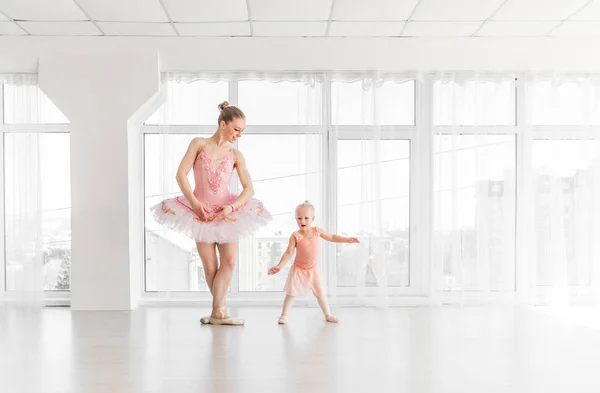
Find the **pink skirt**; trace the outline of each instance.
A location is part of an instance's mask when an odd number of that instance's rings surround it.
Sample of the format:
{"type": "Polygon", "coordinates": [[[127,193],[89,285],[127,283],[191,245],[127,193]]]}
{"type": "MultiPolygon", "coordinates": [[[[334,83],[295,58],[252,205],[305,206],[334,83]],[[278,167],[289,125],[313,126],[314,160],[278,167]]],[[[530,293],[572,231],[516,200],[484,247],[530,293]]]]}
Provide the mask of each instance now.
{"type": "MultiPolygon", "coordinates": [[[[181,233],[200,243],[234,243],[238,241],[239,237],[252,234],[268,224],[272,219],[271,214],[267,211],[259,200],[252,198],[237,211],[232,213],[222,220],[202,222],[193,210],[185,197],[181,195],[174,198],[167,199],[150,208],[156,221],[173,230],[181,233]]],[[[215,205],[207,208],[209,217],[217,214],[222,205],[215,205]]],[[[237,195],[231,195],[224,204],[229,204],[236,200],[237,195]]]]}
{"type": "Polygon", "coordinates": [[[289,296],[296,296],[306,293],[310,288],[315,296],[322,296],[326,294],[325,288],[321,272],[318,266],[310,269],[304,269],[294,264],[291,268],[285,284],[284,289],[289,296]]]}

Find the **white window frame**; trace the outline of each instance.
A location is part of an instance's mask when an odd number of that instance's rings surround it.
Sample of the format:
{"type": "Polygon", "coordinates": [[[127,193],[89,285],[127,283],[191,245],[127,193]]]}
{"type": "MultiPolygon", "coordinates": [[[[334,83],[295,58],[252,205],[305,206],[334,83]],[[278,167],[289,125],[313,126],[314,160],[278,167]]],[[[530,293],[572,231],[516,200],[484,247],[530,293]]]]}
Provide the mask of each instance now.
{"type": "MultiPolygon", "coordinates": [[[[327,77],[322,86],[322,125],[248,125],[244,133],[248,135],[304,135],[309,134],[322,135],[323,140],[322,163],[334,167],[325,169],[323,189],[325,194],[336,196],[337,184],[337,141],[331,140],[334,127],[331,123],[331,80],[327,77]],[[332,173],[334,178],[328,178],[332,173]]],[[[414,162],[416,149],[425,149],[419,156],[425,158],[430,150],[429,143],[415,143],[417,134],[426,124],[417,125],[419,95],[426,95],[431,102],[430,92],[425,93],[421,82],[415,80],[415,126],[377,126],[382,133],[382,139],[396,139],[407,140],[411,143],[410,172],[410,197],[412,202],[422,187],[427,187],[427,182],[417,182],[417,179],[422,179],[421,172],[429,170],[414,162]]],[[[236,265],[229,295],[231,300],[262,304],[278,304],[284,291],[239,291],[239,269],[236,265]]],[[[142,134],[154,134],[167,131],[171,134],[213,134],[217,125],[144,125],[140,127],[142,134]]],[[[144,284],[142,291],[142,301],[205,301],[210,299],[210,294],[206,292],[170,292],[167,300],[162,292],[146,292],[144,284]]],[[[427,227],[419,234],[417,228],[418,217],[423,213],[414,211],[416,205],[410,202],[410,242],[409,261],[417,260],[415,256],[424,253],[417,248],[427,247],[427,243],[423,241],[427,233],[427,227]]],[[[410,274],[410,287],[387,287],[388,295],[411,296],[424,295],[424,273],[411,263],[410,274]]],[[[334,262],[326,263],[324,273],[330,293],[335,296],[351,295],[356,289],[352,287],[337,287],[337,278],[334,262]]],[[[324,207],[329,213],[324,216],[323,226],[333,233],[337,232],[337,198],[326,198],[324,207]]],[[[335,126],[340,140],[349,139],[360,139],[364,132],[365,126],[335,126]]],[[[335,244],[327,242],[323,247],[322,260],[335,261],[335,244]]],[[[229,102],[233,105],[237,104],[238,81],[229,81],[229,102]]],[[[230,185],[235,192],[238,186],[237,174],[233,174],[230,185]]],[[[366,288],[365,294],[375,293],[378,288],[366,288]]],[[[143,267],[141,280],[145,283],[145,267],[143,267]]],[[[287,235],[281,238],[287,240],[287,235]]]]}
{"type": "MultiPolygon", "coordinates": [[[[437,135],[454,134],[457,126],[433,125],[433,94],[435,74],[428,74],[422,79],[415,79],[415,124],[411,126],[375,126],[381,131],[382,139],[410,140],[410,260],[410,287],[387,287],[387,293],[390,297],[399,296],[400,302],[404,299],[417,299],[430,295],[431,264],[422,262],[431,260],[431,238],[433,227],[431,207],[433,203],[433,163],[432,138],[437,135]]],[[[514,291],[493,291],[513,295],[522,283],[520,279],[525,263],[519,257],[525,237],[517,220],[524,206],[523,195],[518,190],[523,187],[525,166],[531,159],[532,140],[554,140],[558,139],[573,140],[600,140],[600,126],[527,125],[526,113],[527,94],[525,73],[516,73],[515,78],[515,125],[460,126],[461,135],[506,135],[515,137],[515,169],[516,173],[515,224],[514,291]]],[[[322,125],[312,126],[276,125],[247,127],[246,134],[299,134],[298,129],[302,129],[301,135],[311,128],[317,133],[323,135],[323,163],[326,165],[323,192],[334,197],[325,199],[325,208],[329,213],[325,215],[323,225],[331,232],[337,232],[337,141],[342,140],[361,139],[367,126],[336,126],[337,140],[332,140],[334,134],[331,118],[331,80],[328,76],[323,83],[322,93],[323,117],[322,125]]],[[[184,134],[213,133],[216,126],[196,125],[168,126],[153,125],[143,125],[140,130],[143,134],[161,132],[162,127],[168,127],[169,133],[184,134]]],[[[326,263],[324,272],[330,294],[351,300],[355,287],[338,287],[335,263],[326,263]]],[[[231,293],[233,299],[259,304],[267,304],[281,299],[282,292],[240,292],[236,290],[231,293]]],[[[183,292],[176,295],[172,294],[170,299],[211,299],[208,293],[183,292]]],[[[323,248],[322,260],[335,261],[335,244],[325,243],[323,248]]],[[[231,81],[229,85],[230,103],[237,104],[237,82],[231,81]]],[[[143,298],[161,298],[160,293],[143,292],[143,298]]],[[[237,267],[231,287],[238,284],[237,267]]],[[[364,288],[367,295],[381,288],[364,288]]],[[[231,181],[237,188],[237,177],[231,181]]]]}
{"type": "MultiPolygon", "coordinates": [[[[4,143],[6,134],[23,133],[65,133],[70,134],[70,124],[47,124],[43,123],[29,124],[4,124],[4,82],[0,82],[0,152],[2,152],[2,159],[0,159],[0,203],[2,207],[0,210],[0,239],[0,261],[1,265],[0,272],[0,298],[7,294],[6,269],[6,235],[5,231],[6,227],[5,216],[5,176],[4,143]]],[[[44,291],[44,299],[45,305],[56,305],[61,306],[66,305],[70,305],[71,294],[71,290],[55,290],[51,291],[44,291]]]]}
{"type": "MultiPolygon", "coordinates": [[[[425,286],[424,273],[414,262],[423,254],[421,238],[426,234],[427,229],[423,227],[423,232],[418,232],[419,222],[423,222],[422,211],[418,211],[419,205],[413,202],[419,194],[419,190],[427,184],[423,175],[427,170],[427,166],[421,162],[417,162],[417,157],[426,157],[431,148],[428,143],[421,137],[427,134],[424,130],[427,124],[419,114],[419,110],[428,110],[420,103],[427,102],[429,96],[427,86],[422,81],[414,80],[414,125],[345,125],[335,126],[328,118],[328,134],[332,134],[335,127],[338,139],[327,138],[330,155],[329,160],[333,168],[329,168],[333,176],[328,188],[323,191],[336,197],[330,199],[333,205],[324,207],[331,212],[331,220],[328,227],[334,233],[338,233],[337,222],[337,141],[344,140],[363,140],[365,133],[376,129],[380,135],[382,141],[389,140],[404,140],[410,142],[409,203],[409,286],[389,286],[384,289],[386,295],[391,298],[420,296],[425,294],[425,286]]],[[[329,293],[339,298],[338,303],[351,303],[355,300],[360,302],[364,299],[356,299],[356,286],[338,286],[335,263],[326,264],[330,269],[327,276],[327,284],[329,293]]],[[[361,295],[368,297],[381,296],[382,287],[360,287],[361,295]]],[[[326,242],[327,260],[335,261],[335,244],[326,242]]],[[[326,102],[331,103],[331,95],[329,95],[326,102]]],[[[331,112],[328,106],[327,113],[331,112]]]]}
{"type": "MultiPolygon", "coordinates": [[[[229,299],[237,303],[242,302],[252,305],[271,304],[278,304],[281,300],[282,291],[239,291],[239,263],[236,263],[228,295],[229,299]]],[[[171,291],[166,299],[165,292],[155,291],[149,292],[145,291],[145,274],[146,250],[144,246],[144,257],[142,261],[143,265],[141,271],[141,303],[166,301],[171,303],[180,301],[184,303],[191,301],[207,302],[212,298],[207,291],[200,292],[186,291],[177,292],[171,291]]],[[[320,125],[248,125],[244,131],[244,135],[294,135],[321,134],[325,137],[327,127],[320,125]]],[[[142,135],[162,133],[191,135],[198,134],[205,134],[212,135],[215,131],[217,126],[215,120],[215,125],[153,125],[143,124],[140,128],[142,135]]],[[[229,81],[229,95],[228,100],[233,106],[238,104],[238,81],[229,81]]],[[[234,192],[239,192],[239,180],[235,170],[230,181],[230,189],[234,192]]],[[[142,160],[146,159],[144,146],[142,146],[142,160]]],[[[142,182],[142,195],[144,195],[145,177],[142,182]]],[[[299,304],[306,303],[306,300],[299,300],[299,304]]],[[[162,84],[163,90],[167,90],[166,84],[162,84]]],[[[141,209],[145,208],[143,203],[141,209]]],[[[236,142],[234,146],[238,147],[236,142]]]]}

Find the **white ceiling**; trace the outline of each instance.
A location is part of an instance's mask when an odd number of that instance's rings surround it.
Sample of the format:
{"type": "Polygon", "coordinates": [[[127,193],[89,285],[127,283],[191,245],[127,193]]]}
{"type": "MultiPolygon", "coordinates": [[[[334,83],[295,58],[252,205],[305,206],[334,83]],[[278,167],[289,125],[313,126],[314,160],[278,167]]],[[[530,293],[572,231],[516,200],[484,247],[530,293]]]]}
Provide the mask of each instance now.
{"type": "Polygon", "coordinates": [[[533,37],[553,36],[588,37],[600,37],[600,0],[216,0],[0,0],[0,35],[69,36],[133,36],[266,37],[533,37]]]}

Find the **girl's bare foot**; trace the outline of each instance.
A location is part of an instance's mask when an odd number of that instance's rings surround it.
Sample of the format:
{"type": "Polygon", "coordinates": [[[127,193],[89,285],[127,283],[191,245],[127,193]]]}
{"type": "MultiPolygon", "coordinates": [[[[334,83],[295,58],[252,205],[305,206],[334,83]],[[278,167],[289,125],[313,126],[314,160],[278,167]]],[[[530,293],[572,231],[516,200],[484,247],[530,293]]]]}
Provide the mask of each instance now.
{"type": "Polygon", "coordinates": [[[331,315],[326,315],[326,321],[332,323],[337,323],[339,322],[339,318],[335,316],[331,315]]]}
{"type": "Polygon", "coordinates": [[[282,314],[279,319],[278,322],[278,324],[286,324],[287,322],[287,315],[284,315],[282,314]]]}

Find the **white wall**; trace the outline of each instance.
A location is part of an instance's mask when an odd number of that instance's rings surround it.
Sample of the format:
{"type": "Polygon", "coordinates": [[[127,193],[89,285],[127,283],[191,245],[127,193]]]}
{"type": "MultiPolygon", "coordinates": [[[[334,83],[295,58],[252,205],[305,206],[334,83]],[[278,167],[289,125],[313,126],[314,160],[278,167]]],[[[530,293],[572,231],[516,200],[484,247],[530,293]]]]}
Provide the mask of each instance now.
{"type": "Polygon", "coordinates": [[[162,71],[211,70],[371,70],[398,71],[436,70],[510,70],[600,71],[600,39],[554,38],[520,38],[516,39],[484,38],[427,39],[395,38],[217,38],[212,39],[177,37],[171,38],[95,37],[0,37],[0,72],[36,72],[38,58],[57,51],[74,54],[89,53],[112,53],[148,49],[159,51],[162,71]]]}
{"type": "Polygon", "coordinates": [[[224,39],[83,37],[0,37],[0,73],[21,72],[39,72],[40,86],[73,123],[71,137],[73,241],[72,307],[81,310],[107,310],[136,308],[140,289],[139,270],[143,262],[143,243],[141,207],[141,140],[135,129],[158,104],[159,71],[214,71],[364,70],[398,71],[464,70],[498,71],[547,70],[562,72],[600,72],[600,40],[562,39],[345,39],[341,38],[289,39],[224,39]]]}

